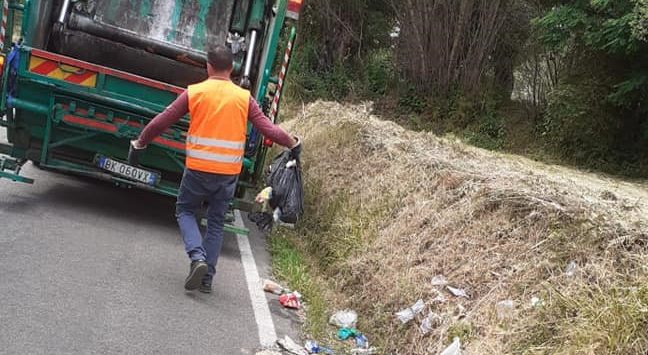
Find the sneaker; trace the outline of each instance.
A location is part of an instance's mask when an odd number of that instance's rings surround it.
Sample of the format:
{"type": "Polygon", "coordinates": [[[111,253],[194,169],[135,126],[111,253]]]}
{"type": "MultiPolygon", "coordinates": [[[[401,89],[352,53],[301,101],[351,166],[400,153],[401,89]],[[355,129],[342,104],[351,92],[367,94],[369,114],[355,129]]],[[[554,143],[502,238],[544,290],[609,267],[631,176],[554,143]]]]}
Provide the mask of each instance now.
{"type": "Polygon", "coordinates": [[[190,270],[189,274],[185,281],[185,286],[184,286],[186,290],[193,290],[198,289],[201,284],[203,277],[207,274],[208,268],[207,263],[203,260],[196,260],[191,263],[190,270]]]}
{"type": "Polygon", "coordinates": [[[206,283],[204,282],[200,284],[199,290],[201,293],[210,294],[212,293],[212,287],[211,283],[206,283]]]}

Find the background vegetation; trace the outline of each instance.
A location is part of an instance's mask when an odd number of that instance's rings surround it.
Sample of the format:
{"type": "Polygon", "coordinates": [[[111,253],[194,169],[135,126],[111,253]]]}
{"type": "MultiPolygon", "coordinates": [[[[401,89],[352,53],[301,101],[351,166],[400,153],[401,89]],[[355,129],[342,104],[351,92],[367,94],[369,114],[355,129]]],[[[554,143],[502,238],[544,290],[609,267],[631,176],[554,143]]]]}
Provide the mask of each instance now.
{"type": "Polygon", "coordinates": [[[360,315],[359,327],[383,353],[437,354],[458,335],[468,353],[517,354],[645,354],[648,344],[645,327],[648,321],[646,195],[645,184],[622,183],[582,171],[479,150],[457,141],[456,136],[476,146],[628,177],[648,177],[648,123],[645,100],[648,75],[648,0],[378,0],[309,0],[301,24],[299,49],[289,76],[288,97],[294,104],[322,99],[344,102],[318,102],[298,111],[299,118],[285,122],[285,128],[303,138],[307,147],[328,147],[303,151],[307,211],[296,231],[277,231],[271,239],[276,275],[305,291],[309,311],[305,331],[325,344],[340,344],[331,337],[336,330],[326,325],[326,316],[339,309],[355,309],[360,315]],[[420,299],[443,320],[425,337],[416,326],[400,326],[393,314],[420,299]],[[436,275],[442,275],[454,285],[470,291],[470,299],[435,300],[446,293],[429,282],[436,275]],[[502,320],[496,305],[504,299],[514,302],[515,316],[502,320]],[[396,119],[405,129],[384,119],[396,119]]]}
{"type": "Polygon", "coordinates": [[[306,0],[300,31],[300,44],[289,77],[288,96],[294,103],[322,99],[345,101],[372,100],[376,102],[376,113],[396,118],[408,126],[441,134],[452,133],[482,147],[524,154],[540,159],[571,164],[598,171],[635,177],[648,177],[648,123],[645,100],[648,92],[648,0],[579,0],[571,1],[537,0],[306,0]]]}

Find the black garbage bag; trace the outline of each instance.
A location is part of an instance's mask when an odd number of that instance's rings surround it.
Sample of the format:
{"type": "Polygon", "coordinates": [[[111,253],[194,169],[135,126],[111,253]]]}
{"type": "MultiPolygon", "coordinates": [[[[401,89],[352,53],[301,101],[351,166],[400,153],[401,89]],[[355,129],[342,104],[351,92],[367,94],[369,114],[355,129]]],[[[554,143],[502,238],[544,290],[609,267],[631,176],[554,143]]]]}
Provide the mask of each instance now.
{"type": "Polygon", "coordinates": [[[293,159],[289,151],[284,151],[275,158],[270,166],[270,171],[266,179],[266,185],[272,187],[272,192],[269,204],[273,211],[278,212],[278,220],[287,224],[295,224],[303,214],[303,203],[304,197],[301,173],[301,165],[299,159],[293,159]]]}
{"type": "Polygon", "coordinates": [[[269,233],[273,226],[273,215],[269,213],[261,212],[256,212],[254,213],[250,213],[248,216],[251,222],[256,223],[259,230],[265,233],[269,233]]]}

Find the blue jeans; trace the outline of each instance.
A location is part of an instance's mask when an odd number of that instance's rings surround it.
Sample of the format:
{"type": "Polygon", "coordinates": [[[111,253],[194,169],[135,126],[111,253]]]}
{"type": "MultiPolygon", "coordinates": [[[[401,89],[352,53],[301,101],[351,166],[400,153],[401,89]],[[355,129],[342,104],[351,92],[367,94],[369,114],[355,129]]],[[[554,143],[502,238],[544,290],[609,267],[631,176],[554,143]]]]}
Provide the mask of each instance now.
{"type": "Polygon", "coordinates": [[[182,180],[176,205],[176,216],[188,256],[192,261],[205,260],[208,265],[208,272],[202,282],[211,283],[223,242],[223,231],[225,220],[225,216],[229,208],[230,202],[235,194],[238,176],[214,174],[185,169],[182,180]],[[205,236],[203,239],[197,220],[197,212],[201,209],[203,202],[208,202],[207,219],[207,227],[205,236]]]}

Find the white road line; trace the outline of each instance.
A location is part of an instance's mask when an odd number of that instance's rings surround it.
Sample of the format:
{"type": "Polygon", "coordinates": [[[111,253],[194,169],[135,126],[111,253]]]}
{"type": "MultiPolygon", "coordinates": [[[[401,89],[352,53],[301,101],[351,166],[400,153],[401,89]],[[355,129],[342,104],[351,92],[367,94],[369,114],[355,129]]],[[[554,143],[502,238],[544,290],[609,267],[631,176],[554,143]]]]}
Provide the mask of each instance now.
{"type": "MultiPolygon", "coordinates": [[[[272,318],[266,297],[262,289],[262,285],[252,250],[247,236],[243,235],[237,234],[237,241],[241,256],[241,260],[247,282],[248,289],[257,325],[260,344],[264,347],[270,347],[274,345],[277,339],[275,327],[272,318]]],[[[235,214],[235,226],[239,228],[245,228],[240,211],[236,209],[235,214]]]]}

